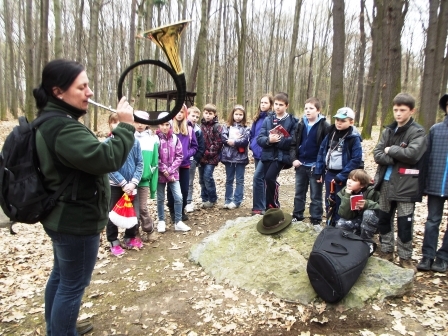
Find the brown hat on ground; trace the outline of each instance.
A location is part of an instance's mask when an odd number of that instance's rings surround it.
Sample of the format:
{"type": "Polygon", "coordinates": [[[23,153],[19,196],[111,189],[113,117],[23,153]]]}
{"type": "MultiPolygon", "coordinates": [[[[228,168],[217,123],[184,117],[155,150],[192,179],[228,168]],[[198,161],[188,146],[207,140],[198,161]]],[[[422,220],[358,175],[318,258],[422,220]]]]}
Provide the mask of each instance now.
{"type": "Polygon", "coordinates": [[[263,217],[257,224],[257,229],[260,233],[265,234],[271,234],[276,233],[282,230],[287,227],[291,223],[292,219],[292,215],[284,213],[281,209],[277,208],[273,208],[268,210],[267,210],[263,217]]]}

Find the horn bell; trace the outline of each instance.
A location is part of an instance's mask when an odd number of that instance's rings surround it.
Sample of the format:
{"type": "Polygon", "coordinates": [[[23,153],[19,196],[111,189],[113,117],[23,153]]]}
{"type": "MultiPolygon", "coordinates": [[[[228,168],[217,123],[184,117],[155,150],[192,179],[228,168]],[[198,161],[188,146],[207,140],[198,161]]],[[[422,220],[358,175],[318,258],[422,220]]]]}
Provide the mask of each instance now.
{"type": "Polygon", "coordinates": [[[180,60],[179,49],[179,44],[180,36],[184,29],[188,24],[192,20],[184,20],[172,24],[159,27],[143,32],[136,37],[146,38],[149,39],[161,48],[164,52],[171,66],[175,71],[178,75],[183,73],[182,65],[180,60]]]}

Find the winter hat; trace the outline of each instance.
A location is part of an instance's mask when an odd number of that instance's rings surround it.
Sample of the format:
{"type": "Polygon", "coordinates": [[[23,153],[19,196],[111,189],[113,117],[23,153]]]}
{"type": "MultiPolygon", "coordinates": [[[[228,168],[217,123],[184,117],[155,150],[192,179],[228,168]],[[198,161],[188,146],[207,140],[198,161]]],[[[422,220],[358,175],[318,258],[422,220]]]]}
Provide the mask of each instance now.
{"type": "Polygon", "coordinates": [[[333,116],[333,118],[344,119],[348,118],[355,119],[355,114],[353,110],[350,108],[348,107],[339,108],[335,116],[333,116]]]}
{"type": "Polygon", "coordinates": [[[136,110],[134,111],[134,115],[142,119],[149,120],[149,115],[146,111],[136,110]]]}
{"type": "Polygon", "coordinates": [[[260,233],[265,234],[272,234],[280,231],[287,227],[291,223],[292,219],[292,215],[284,213],[281,209],[277,208],[272,208],[267,210],[263,217],[257,224],[257,229],[260,233]]]}
{"type": "MultiPolygon", "coordinates": [[[[168,115],[170,114],[167,112],[161,112],[158,116],[157,120],[158,119],[161,119],[167,116],[168,115]]],[[[172,127],[172,119],[168,121],[172,127]]]]}
{"type": "Polygon", "coordinates": [[[440,108],[445,112],[446,115],[448,111],[447,112],[447,107],[446,107],[448,100],[448,94],[446,94],[440,98],[439,103],[440,108]]]}

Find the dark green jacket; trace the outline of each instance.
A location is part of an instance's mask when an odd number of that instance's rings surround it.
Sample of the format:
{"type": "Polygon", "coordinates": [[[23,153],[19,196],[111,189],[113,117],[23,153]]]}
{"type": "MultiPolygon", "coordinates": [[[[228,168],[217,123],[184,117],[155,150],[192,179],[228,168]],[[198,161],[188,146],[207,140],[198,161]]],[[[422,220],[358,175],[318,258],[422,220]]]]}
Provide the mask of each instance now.
{"type": "Polygon", "coordinates": [[[362,211],[366,210],[379,210],[379,192],[375,190],[374,186],[368,186],[365,190],[360,192],[360,194],[363,194],[363,197],[366,201],[364,209],[361,211],[357,210],[351,210],[350,201],[350,197],[357,194],[350,194],[346,193],[346,186],[340,191],[336,194],[340,197],[341,201],[338,212],[341,218],[348,220],[353,219],[361,215],[362,215],[362,211]]]}
{"type": "Polygon", "coordinates": [[[94,134],[74,117],[70,110],[49,102],[42,112],[42,116],[47,111],[60,111],[65,117],[53,117],[40,126],[36,134],[36,144],[41,170],[44,176],[44,180],[49,190],[55,191],[58,187],[72,171],[76,171],[75,179],[64,191],[53,211],[42,222],[44,227],[57,232],[76,235],[92,235],[101,232],[107,223],[108,219],[110,196],[110,188],[107,173],[116,171],[123,165],[134,142],[135,127],[121,122],[113,132],[114,136],[109,142],[100,142],[94,134]]]}

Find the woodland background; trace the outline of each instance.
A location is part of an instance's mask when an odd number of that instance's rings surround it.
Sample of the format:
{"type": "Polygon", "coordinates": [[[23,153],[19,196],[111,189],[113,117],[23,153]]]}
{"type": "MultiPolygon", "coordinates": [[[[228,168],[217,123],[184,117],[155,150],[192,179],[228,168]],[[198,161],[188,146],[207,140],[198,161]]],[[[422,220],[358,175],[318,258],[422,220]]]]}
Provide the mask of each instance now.
{"type": "MultiPolygon", "coordinates": [[[[317,95],[324,103],[324,114],[331,115],[341,106],[351,106],[357,113],[357,125],[362,126],[363,138],[370,138],[373,125],[392,121],[391,102],[396,94],[405,90],[417,98],[417,120],[428,129],[438,120],[438,98],[447,91],[448,71],[447,42],[448,20],[448,1],[440,0],[183,0],[0,0],[0,120],[25,114],[33,120],[36,110],[31,90],[39,85],[42,68],[52,58],[76,59],[86,66],[95,102],[116,106],[118,78],[126,67],[141,59],[158,59],[167,62],[163,52],[150,41],[134,38],[139,32],[185,19],[192,20],[180,39],[180,57],[187,79],[187,90],[197,92],[196,105],[201,109],[205,103],[215,103],[222,118],[237,103],[245,105],[250,115],[257,110],[260,97],[265,93],[288,92],[291,110],[298,115],[306,98],[317,95]]],[[[133,82],[131,94],[137,107],[149,110],[150,102],[137,99],[145,93],[174,89],[173,82],[164,70],[151,66],[134,71],[130,78],[133,82]]],[[[98,130],[98,108],[92,106],[84,122],[94,130],[98,130]]]]}

